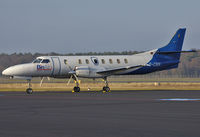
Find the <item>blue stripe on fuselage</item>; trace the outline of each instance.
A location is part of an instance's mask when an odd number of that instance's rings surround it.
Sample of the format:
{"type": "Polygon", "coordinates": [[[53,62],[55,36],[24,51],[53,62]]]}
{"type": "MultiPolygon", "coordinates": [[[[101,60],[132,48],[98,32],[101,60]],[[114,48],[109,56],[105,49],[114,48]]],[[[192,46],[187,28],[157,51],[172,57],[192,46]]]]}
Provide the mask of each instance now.
{"type": "Polygon", "coordinates": [[[130,74],[134,75],[135,74],[144,74],[153,72],[158,71],[170,69],[175,68],[177,68],[179,63],[181,53],[162,54],[159,54],[159,52],[172,52],[181,51],[182,49],[185,33],[186,29],[184,28],[177,30],[176,34],[175,34],[171,40],[166,46],[159,48],[153,56],[151,60],[147,63],[148,65],[149,66],[145,66],[131,72],[125,74],[125,75],[130,74]]]}
{"type": "Polygon", "coordinates": [[[163,59],[161,58],[158,59],[158,56],[162,56],[163,58],[167,58],[169,57],[163,57],[166,56],[167,55],[160,55],[156,53],[155,53],[152,59],[147,63],[150,66],[145,66],[131,72],[125,74],[123,75],[128,75],[143,74],[149,73],[157,71],[165,70],[175,68],[179,67],[178,66],[179,60],[168,60],[168,61],[165,59],[161,60],[163,59]]]}

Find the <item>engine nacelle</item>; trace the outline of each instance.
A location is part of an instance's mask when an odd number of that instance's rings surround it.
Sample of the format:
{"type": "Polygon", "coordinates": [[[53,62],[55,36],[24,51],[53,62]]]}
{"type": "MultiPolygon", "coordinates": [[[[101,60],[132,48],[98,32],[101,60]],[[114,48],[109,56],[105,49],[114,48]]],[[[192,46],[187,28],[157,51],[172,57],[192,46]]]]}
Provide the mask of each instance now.
{"type": "Polygon", "coordinates": [[[11,76],[10,79],[14,79],[27,80],[31,80],[32,78],[33,77],[29,77],[17,76],[11,76]]]}
{"type": "Polygon", "coordinates": [[[80,77],[90,77],[90,68],[87,66],[79,66],[81,67],[76,67],[76,70],[75,71],[77,76],[80,77]]]}

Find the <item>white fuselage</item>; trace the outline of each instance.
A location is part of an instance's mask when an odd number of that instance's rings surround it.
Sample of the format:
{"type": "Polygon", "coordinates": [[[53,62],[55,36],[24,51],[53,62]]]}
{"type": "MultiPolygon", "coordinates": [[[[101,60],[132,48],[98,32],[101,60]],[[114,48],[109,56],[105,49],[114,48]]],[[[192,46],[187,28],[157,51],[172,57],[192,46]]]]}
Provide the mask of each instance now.
{"type": "MultiPolygon", "coordinates": [[[[48,77],[63,78],[67,78],[71,76],[70,72],[74,72],[77,76],[81,77],[92,78],[101,78],[106,76],[113,75],[113,72],[112,74],[106,73],[108,74],[99,74],[96,72],[102,71],[111,70],[119,68],[129,67],[134,66],[147,64],[152,58],[157,49],[150,51],[133,55],[129,55],[109,56],[43,56],[36,58],[42,60],[39,62],[35,61],[35,63],[30,63],[17,65],[10,67],[2,72],[5,75],[13,76],[32,77],[48,77]],[[43,64],[43,60],[49,60],[49,63],[48,61],[44,63],[43,64]]],[[[114,75],[119,75],[128,73],[132,71],[137,68],[132,68],[134,69],[129,69],[121,71],[114,73],[114,75]]]]}

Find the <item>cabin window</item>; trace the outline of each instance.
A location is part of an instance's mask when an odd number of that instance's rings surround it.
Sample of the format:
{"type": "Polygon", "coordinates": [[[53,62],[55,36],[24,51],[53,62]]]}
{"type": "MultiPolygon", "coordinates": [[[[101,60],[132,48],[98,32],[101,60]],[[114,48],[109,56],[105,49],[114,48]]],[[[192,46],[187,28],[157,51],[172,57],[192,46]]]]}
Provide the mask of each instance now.
{"type": "Polygon", "coordinates": [[[78,61],[79,64],[82,64],[82,62],[80,58],[78,61]]]}
{"type": "Polygon", "coordinates": [[[128,60],[126,59],[124,59],[125,64],[129,63],[128,62],[128,60]]]}
{"type": "Polygon", "coordinates": [[[105,60],[103,59],[101,59],[102,64],[105,64],[105,60]]]}
{"type": "Polygon", "coordinates": [[[109,63],[112,64],[113,64],[113,63],[112,59],[109,59],[109,63]]]}
{"type": "Polygon", "coordinates": [[[41,63],[49,63],[51,61],[48,59],[43,59],[41,63]]]}
{"type": "Polygon", "coordinates": [[[36,59],[32,62],[35,63],[39,63],[43,60],[41,59],[36,59]]]}
{"type": "Polygon", "coordinates": [[[89,64],[89,60],[87,59],[85,60],[86,64],[89,64]]]}
{"type": "Polygon", "coordinates": [[[96,59],[94,59],[94,63],[97,64],[98,64],[98,60],[96,59]]]}
{"type": "Polygon", "coordinates": [[[94,57],[91,57],[91,61],[96,65],[100,64],[99,63],[98,58],[94,57]]]}
{"type": "Polygon", "coordinates": [[[64,59],[64,64],[67,64],[68,63],[67,59],[64,59]]]}
{"type": "Polygon", "coordinates": [[[117,59],[117,63],[120,64],[120,59],[117,59]]]}

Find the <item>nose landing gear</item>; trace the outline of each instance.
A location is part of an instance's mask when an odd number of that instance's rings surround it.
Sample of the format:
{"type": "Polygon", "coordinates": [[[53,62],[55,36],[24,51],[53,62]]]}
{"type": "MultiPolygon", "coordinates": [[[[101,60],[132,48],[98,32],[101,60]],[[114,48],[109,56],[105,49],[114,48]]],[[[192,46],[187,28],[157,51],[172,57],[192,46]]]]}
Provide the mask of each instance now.
{"type": "Polygon", "coordinates": [[[26,90],[27,94],[32,94],[33,92],[32,88],[31,87],[31,80],[27,80],[28,84],[28,88],[26,90]]]}
{"type": "Polygon", "coordinates": [[[32,88],[27,88],[26,90],[27,94],[32,94],[33,92],[32,88]]]}

